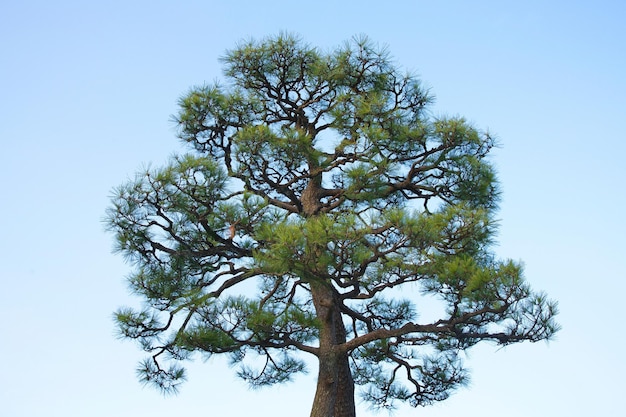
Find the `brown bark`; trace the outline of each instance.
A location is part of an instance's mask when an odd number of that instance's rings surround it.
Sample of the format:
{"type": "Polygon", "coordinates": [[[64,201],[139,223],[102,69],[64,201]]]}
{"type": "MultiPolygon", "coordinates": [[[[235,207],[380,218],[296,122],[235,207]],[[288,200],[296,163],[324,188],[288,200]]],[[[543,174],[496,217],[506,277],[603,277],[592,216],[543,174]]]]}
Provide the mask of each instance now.
{"type": "MultiPolygon", "coordinates": [[[[317,387],[310,417],[355,417],[354,383],[349,365],[348,353],[345,348],[346,332],[340,309],[340,298],[331,283],[320,278],[314,277],[310,279],[312,298],[320,324],[318,359],[319,365],[317,387]]],[[[322,205],[320,199],[323,193],[322,182],[322,174],[318,173],[312,177],[300,198],[304,216],[312,216],[317,215],[322,205]]],[[[315,162],[310,162],[312,172],[315,167],[315,162]]]]}
{"type": "Polygon", "coordinates": [[[319,365],[317,388],[310,417],[355,417],[354,384],[350,370],[348,353],[338,346],[346,342],[346,333],[339,308],[339,300],[335,291],[330,284],[322,282],[312,282],[311,287],[313,300],[320,323],[320,344],[318,357],[319,365]]]}
{"type": "Polygon", "coordinates": [[[321,186],[322,176],[319,174],[310,180],[307,186],[303,191],[301,197],[301,201],[303,212],[305,216],[312,216],[318,213],[322,205],[321,204],[320,199],[323,190],[321,186]]]}

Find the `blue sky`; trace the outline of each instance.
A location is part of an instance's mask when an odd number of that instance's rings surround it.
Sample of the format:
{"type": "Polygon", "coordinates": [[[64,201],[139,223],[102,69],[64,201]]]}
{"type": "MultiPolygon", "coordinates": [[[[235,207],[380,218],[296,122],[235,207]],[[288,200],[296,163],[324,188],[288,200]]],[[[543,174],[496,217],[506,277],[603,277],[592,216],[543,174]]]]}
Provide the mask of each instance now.
{"type": "MultiPolygon", "coordinates": [[[[422,409],[399,408],[394,415],[449,416],[534,416],[619,416],[623,411],[626,336],[621,324],[626,287],[624,225],[626,166],[626,3],[619,1],[328,1],[306,2],[268,1],[8,1],[0,3],[0,178],[3,182],[1,202],[0,289],[0,414],[9,417],[67,417],[199,415],[308,415],[313,394],[315,372],[282,387],[251,392],[220,359],[190,364],[189,380],[175,397],[165,397],[138,382],[133,371],[143,355],[134,344],[116,340],[111,315],[118,306],[136,302],[127,293],[124,279],[130,267],[111,252],[112,242],[101,222],[112,189],[148,163],[159,166],[173,153],[185,150],[175,137],[170,116],[177,111],[176,100],[191,87],[221,78],[218,57],[242,39],[292,31],[324,50],[360,33],[388,46],[399,65],[416,72],[437,98],[434,113],[461,115],[498,136],[502,146],[494,154],[504,194],[497,254],[525,262],[528,281],[560,302],[562,330],[554,342],[513,346],[503,349],[487,344],[470,351],[467,363],[472,370],[472,384],[441,404],[422,409]]],[[[361,417],[375,415],[359,405],[361,417]]]]}

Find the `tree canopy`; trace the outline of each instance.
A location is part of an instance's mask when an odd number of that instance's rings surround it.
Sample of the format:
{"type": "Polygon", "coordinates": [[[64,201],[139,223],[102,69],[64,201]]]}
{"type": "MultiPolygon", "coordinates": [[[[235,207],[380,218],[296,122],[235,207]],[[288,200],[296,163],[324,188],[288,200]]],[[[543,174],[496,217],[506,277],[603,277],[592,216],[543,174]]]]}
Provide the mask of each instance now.
{"type": "Polygon", "coordinates": [[[495,138],[458,117],[434,117],[427,107],[433,101],[416,76],[397,67],[385,49],[360,36],[326,53],[289,34],[282,35],[243,43],[223,55],[225,82],[195,87],[181,98],[176,122],[189,153],[174,157],[166,167],[146,170],[116,190],[105,221],[116,238],[116,247],[133,265],[129,288],[143,300],[143,308],[121,308],[115,315],[122,337],[136,340],[150,355],[141,366],[142,379],[169,391],[185,378],[181,363],[197,351],[207,356],[227,353],[238,367],[238,374],[255,387],[283,382],[306,369],[306,356],[314,358],[320,366],[311,417],[354,417],[355,385],[374,407],[390,407],[397,399],[418,406],[442,400],[468,379],[459,353],[484,340],[506,345],[517,342],[547,340],[557,331],[555,303],[528,287],[520,263],[497,259],[492,248],[497,226],[494,216],[500,195],[496,175],[488,156],[495,138]]]}

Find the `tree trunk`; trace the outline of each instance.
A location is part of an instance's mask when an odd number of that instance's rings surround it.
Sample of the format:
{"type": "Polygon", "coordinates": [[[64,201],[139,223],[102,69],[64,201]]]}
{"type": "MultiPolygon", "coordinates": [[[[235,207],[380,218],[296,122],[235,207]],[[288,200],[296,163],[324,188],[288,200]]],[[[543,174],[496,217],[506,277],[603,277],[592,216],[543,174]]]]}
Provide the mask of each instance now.
{"type": "Polygon", "coordinates": [[[320,322],[320,352],[318,356],[319,366],[317,386],[310,417],[355,417],[354,384],[350,370],[348,353],[342,350],[337,346],[346,342],[346,333],[339,308],[339,300],[332,286],[326,283],[312,283],[311,287],[313,299],[320,322]]]}
{"type": "MultiPolygon", "coordinates": [[[[315,277],[310,280],[312,298],[320,324],[319,339],[319,351],[318,356],[319,366],[317,387],[310,417],[355,417],[354,384],[349,365],[348,353],[339,347],[346,342],[346,332],[341,313],[339,296],[330,282],[315,277]]],[[[322,176],[321,172],[313,177],[301,195],[302,208],[305,216],[315,216],[321,208],[320,196],[322,189],[322,176]]],[[[317,168],[317,161],[308,161],[312,172],[317,168]]]]}

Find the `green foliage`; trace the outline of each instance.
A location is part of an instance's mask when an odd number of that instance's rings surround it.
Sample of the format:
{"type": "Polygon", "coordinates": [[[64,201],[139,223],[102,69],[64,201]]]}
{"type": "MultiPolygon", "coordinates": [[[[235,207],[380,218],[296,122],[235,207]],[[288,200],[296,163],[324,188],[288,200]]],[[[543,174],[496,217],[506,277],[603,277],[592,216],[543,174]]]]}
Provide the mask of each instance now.
{"type": "Polygon", "coordinates": [[[145,359],[139,366],[136,371],[140,379],[144,384],[148,384],[156,386],[165,394],[176,393],[180,384],[186,380],[185,369],[178,365],[172,365],[166,369],[162,369],[159,364],[159,363],[152,359],[145,359]]]}
{"type": "Polygon", "coordinates": [[[106,221],[116,240],[116,249],[134,265],[128,285],[145,303],[140,309],[121,308],[115,316],[122,337],[136,340],[151,356],[141,367],[142,380],[173,390],[185,375],[177,363],[198,351],[206,355],[229,354],[241,377],[256,387],[283,382],[306,369],[298,353],[309,353],[323,360],[330,351],[350,358],[355,384],[363,386],[363,397],[377,407],[390,407],[396,399],[418,406],[441,400],[468,380],[458,353],[483,340],[503,344],[549,339],[558,329],[556,304],[542,294],[533,292],[524,279],[520,264],[495,258],[491,248],[497,227],[493,217],[500,197],[496,174],[488,156],[496,142],[492,136],[473,127],[462,118],[433,118],[427,111],[432,99],[415,76],[398,70],[387,52],[365,38],[357,38],[326,54],[287,34],[244,43],[226,53],[222,60],[227,83],[195,87],[179,100],[180,112],[175,118],[181,139],[191,147],[194,153],[173,158],[165,168],[146,171],[116,190],[106,221]],[[423,304],[436,298],[443,315],[434,321],[420,321],[423,304]],[[170,370],[161,368],[163,358],[176,363],[170,370]]]}

